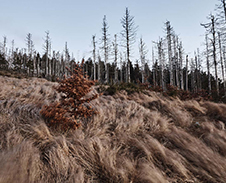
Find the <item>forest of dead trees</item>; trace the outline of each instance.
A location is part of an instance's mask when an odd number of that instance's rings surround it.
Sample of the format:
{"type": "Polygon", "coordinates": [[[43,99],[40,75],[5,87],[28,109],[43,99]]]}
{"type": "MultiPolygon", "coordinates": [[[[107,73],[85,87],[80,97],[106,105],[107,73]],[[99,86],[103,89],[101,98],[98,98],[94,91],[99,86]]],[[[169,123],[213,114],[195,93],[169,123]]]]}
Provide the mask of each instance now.
{"type": "MultiPolygon", "coordinates": [[[[160,87],[163,91],[167,90],[167,86],[173,86],[179,89],[194,92],[205,90],[209,95],[226,96],[226,32],[226,4],[225,0],[219,0],[215,10],[216,14],[209,14],[205,23],[199,24],[204,28],[205,34],[203,38],[205,45],[205,51],[200,51],[198,47],[194,52],[194,57],[185,54],[182,41],[176,33],[170,21],[166,21],[164,25],[165,31],[165,36],[161,37],[156,41],[153,41],[152,58],[148,58],[148,50],[142,37],[139,40],[139,58],[132,57],[136,36],[137,27],[133,17],[127,7],[124,15],[121,19],[122,30],[120,35],[115,34],[111,39],[106,16],[104,16],[102,26],[102,35],[101,39],[92,36],[92,55],[85,60],[83,71],[88,74],[90,80],[96,80],[101,84],[114,84],[126,82],[137,83],[148,83],[150,87],[160,87]],[[100,42],[95,40],[101,40],[100,42]]],[[[64,75],[69,75],[67,67],[72,70],[75,62],[78,62],[69,51],[67,41],[63,52],[56,51],[52,50],[50,32],[46,31],[43,46],[43,55],[36,50],[32,38],[32,33],[26,34],[26,48],[14,48],[14,41],[9,41],[5,35],[1,43],[0,56],[0,70],[11,70],[28,76],[45,78],[54,81],[58,78],[63,78],[64,75]]]]}

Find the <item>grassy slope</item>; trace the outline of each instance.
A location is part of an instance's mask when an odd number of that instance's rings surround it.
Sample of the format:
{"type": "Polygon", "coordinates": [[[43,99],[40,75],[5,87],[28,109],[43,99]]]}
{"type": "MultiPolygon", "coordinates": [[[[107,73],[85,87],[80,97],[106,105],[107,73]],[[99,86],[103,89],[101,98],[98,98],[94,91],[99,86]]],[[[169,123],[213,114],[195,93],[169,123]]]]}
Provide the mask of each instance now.
{"type": "Polygon", "coordinates": [[[165,98],[159,94],[152,92],[146,92],[146,94],[136,94],[127,95],[124,91],[113,96],[102,96],[91,103],[100,113],[91,119],[83,120],[84,126],[76,131],[63,134],[48,128],[39,113],[42,106],[60,98],[51,87],[57,84],[41,79],[17,79],[0,76],[0,162],[0,182],[100,182],[111,182],[140,183],[151,182],[155,183],[174,182],[211,182],[222,183],[226,181],[226,132],[224,127],[226,122],[226,105],[206,102],[187,101],[183,102],[177,99],[165,98]]]}

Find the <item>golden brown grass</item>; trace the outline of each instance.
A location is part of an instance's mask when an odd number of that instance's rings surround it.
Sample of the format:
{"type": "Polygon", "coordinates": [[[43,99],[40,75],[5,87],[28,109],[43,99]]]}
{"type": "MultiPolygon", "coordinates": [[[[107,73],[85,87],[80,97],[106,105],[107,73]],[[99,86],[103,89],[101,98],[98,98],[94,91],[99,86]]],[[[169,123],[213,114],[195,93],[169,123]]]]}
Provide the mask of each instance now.
{"type": "Polygon", "coordinates": [[[183,102],[178,99],[166,98],[156,92],[136,93],[129,95],[122,91],[113,96],[102,96],[90,103],[100,113],[89,119],[84,119],[82,128],[64,133],[48,128],[39,112],[42,106],[59,99],[59,95],[51,88],[57,84],[41,79],[19,79],[4,77],[0,77],[1,86],[0,91],[0,182],[89,182],[146,183],[184,182],[195,183],[201,182],[226,183],[226,134],[225,130],[226,116],[226,105],[202,101],[198,102],[193,100],[183,102]]]}

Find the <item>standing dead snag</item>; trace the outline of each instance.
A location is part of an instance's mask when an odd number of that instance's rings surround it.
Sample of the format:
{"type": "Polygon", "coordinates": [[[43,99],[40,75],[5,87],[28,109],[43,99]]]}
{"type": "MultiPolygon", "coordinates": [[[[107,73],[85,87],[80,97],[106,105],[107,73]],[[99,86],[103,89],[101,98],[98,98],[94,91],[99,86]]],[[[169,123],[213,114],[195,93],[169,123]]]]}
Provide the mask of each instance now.
{"type": "Polygon", "coordinates": [[[57,127],[60,126],[62,130],[77,129],[81,124],[78,120],[83,117],[87,118],[97,113],[88,103],[92,100],[96,99],[98,96],[98,94],[93,95],[92,97],[88,98],[85,96],[91,91],[91,87],[95,84],[96,81],[88,80],[88,77],[84,77],[82,67],[83,69],[84,59],[81,64],[75,64],[75,67],[72,72],[71,70],[67,68],[71,75],[71,76],[67,77],[66,79],[65,75],[63,81],[59,81],[59,85],[56,89],[61,95],[60,101],[52,104],[48,106],[44,106],[40,112],[48,122],[49,126],[57,127]]]}

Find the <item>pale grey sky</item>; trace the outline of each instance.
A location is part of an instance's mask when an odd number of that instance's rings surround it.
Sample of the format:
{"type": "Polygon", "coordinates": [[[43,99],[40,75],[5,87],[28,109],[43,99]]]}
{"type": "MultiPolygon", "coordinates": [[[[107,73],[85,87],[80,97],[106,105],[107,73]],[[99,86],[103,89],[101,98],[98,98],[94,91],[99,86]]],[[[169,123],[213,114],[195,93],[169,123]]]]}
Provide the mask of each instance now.
{"type": "Polygon", "coordinates": [[[74,53],[75,59],[81,59],[84,55],[86,59],[91,56],[92,44],[92,35],[96,35],[98,41],[101,36],[102,21],[105,14],[109,27],[109,32],[112,39],[115,33],[119,34],[122,29],[120,21],[125,12],[125,8],[128,7],[132,16],[134,16],[135,24],[139,26],[137,34],[137,41],[134,45],[134,60],[138,58],[138,39],[142,36],[149,50],[149,58],[151,58],[152,41],[157,41],[159,37],[165,36],[164,29],[164,23],[169,20],[175,31],[180,37],[183,42],[185,52],[192,56],[194,51],[199,47],[202,51],[201,43],[205,41],[203,36],[205,32],[204,28],[199,24],[207,21],[206,17],[212,12],[214,13],[215,5],[219,2],[216,0],[113,0],[25,0],[0,0],[1,7],[0,16],[0,22],[1,26],[0,33],[0,42],[3,42],[3,36],[7,36],[8,42],[7,46],[11,48],[11,41],[15,40],[15,47],[26,47],[25,40],[27,32],[32,34],[36,50],[42,53],[43,38],[45,37],[45,31],[49,30],[52,43],[52,49],[63,52],[66,40],[68,43],[69,51],[74,53]]]}

